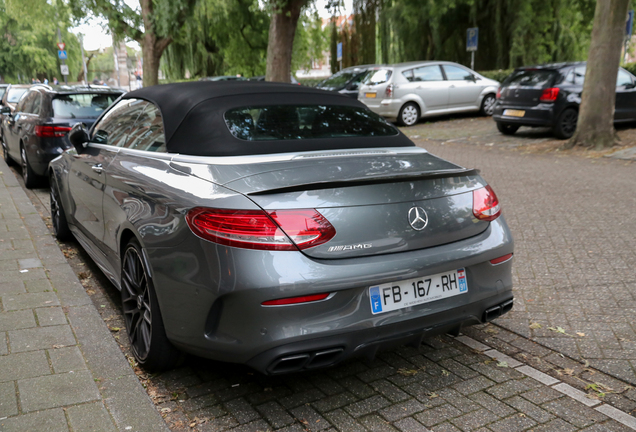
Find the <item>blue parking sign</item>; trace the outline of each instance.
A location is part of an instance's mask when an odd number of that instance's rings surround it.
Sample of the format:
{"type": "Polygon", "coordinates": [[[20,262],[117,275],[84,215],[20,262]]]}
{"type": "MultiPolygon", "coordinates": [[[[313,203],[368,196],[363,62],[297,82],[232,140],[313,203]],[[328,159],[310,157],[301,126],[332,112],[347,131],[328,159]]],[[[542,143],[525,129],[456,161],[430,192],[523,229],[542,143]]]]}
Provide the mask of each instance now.
{"type": "Polygon", "coordinates": [[[626,23],[626,35],[627,37],[631,37],[633,29],[634,15],[634,10],[629,10],[628,15],[626,23]]]}
{"type": "Polygon", "coordinates": [[[337,45],[337,61],[343,60],[342,59],[342,42],[339,42],[337,45]]]}
{"type": "Polygon", "coordinates": [[[466,47],[467,51],[477,51],[478,47],[478,28],[471,28],[467,29],[467,42],[466,47]]]}
{"type": "Polygon", "coordinates": [[[58,50],[58,58],[62,60],[68,59],[67,58],[67,51],[65,50],[58,50]]]}

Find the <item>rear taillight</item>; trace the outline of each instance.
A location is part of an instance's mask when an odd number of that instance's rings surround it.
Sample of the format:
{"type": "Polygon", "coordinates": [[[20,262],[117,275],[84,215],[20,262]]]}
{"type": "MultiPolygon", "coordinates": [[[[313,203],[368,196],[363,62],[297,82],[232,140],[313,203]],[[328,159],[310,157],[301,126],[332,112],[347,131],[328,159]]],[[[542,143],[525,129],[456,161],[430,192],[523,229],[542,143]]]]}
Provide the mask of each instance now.
{"type": "Polygon", "coordinates": [[[265,250],[292,250],[305,249],[325,243],[335,236],[336,232],[333,226],[317,211],[313,209],[282,210],[265,212],[261,210],[233,210],[204,208],[198,207],[189,211],[186,217],[186,221],[193,232],[201,238],[220,244],[241,248],[265,250]]]}
{"type": "Polygon", "coordinates": [[[36,136],[41,137],[64,137],[71,129],[71,127],[65,126],[35,125],[35,132],[36,136]]]}
{"type": "Polygon", "coordinates": [[[500,264],[509,260],[512,259],[513,255],[514,254],[510,253],[500,257],[490,260],[490,263],[494,265],[500,264]]]}
{"type": "Polygon", "coordinates": [[[386,88],[385,92],[385,96],[388,98],[392,98],[393,96],[394,89],[394,85],[393,84],[389,84],[386,88]]]}
{"type": "Polygon", "coordinates": [[[559,88],[548,88],[544,90],[543,91],[539,101],[543,102],[555,102],[557,99],[559,92],[559,88]]]}
{"type": "Polygon", "coordinates": [[[496,94],[496,99],[500,99],[501,97],[501,87],[499,87],[496,94]]]}
{"type": "Polygon", "coordinates": [[[501,207],[495,193],[489,185],[473,191],[473,214],[478,220],[491,221],[497,218],[501,213],[501,207]]]}
{"type": "Polygon", "coordinates": [[[272,300],[262,302],[262,305],[267,306],[279,306],[296,304],[307,303],[325,300],[329,297],[330,293],[324,293],[320,294],[310,295],[304,296],[294,297],[272,300]]]}

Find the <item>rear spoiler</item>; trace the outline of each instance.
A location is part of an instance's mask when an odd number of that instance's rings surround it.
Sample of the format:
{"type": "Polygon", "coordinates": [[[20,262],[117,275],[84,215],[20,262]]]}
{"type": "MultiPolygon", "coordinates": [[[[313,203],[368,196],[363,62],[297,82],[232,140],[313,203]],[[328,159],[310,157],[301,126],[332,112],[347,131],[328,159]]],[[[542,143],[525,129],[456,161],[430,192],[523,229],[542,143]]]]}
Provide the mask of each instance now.
{"type": "Polygon", "coordinates": [[[252,196],[305,191],[326,189],[351,187],[365,185],[404,182],[410,181],[438,179],[465,176],[479,175],[480,170],[476,169],[453,169],[455,170],[429,171],[419,173],[399,174],[388,176],[384,175],[380,177],[370,178],[353,178],[345,180],[312,182],[279,188],[271,189],[246,194],[252,196]]]}

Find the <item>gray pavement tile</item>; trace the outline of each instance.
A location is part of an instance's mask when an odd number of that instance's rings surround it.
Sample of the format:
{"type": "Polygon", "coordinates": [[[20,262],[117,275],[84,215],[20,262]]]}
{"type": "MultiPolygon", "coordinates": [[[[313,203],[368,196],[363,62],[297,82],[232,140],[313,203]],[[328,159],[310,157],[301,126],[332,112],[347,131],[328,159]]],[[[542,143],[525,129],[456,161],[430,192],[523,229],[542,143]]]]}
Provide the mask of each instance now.
{"type": "Polygon", "coordinates": [[[398,429],[403,432],[429,432],[429,429],[428,429],[420,423],[414,419],[410,417],[403,419],[398,421],[393,424],[398,429]]]}
{"type": "Polygon", "coordinates": [[[0,421],[0,430],[3,432],[68,432],[69,429],[63,409],[58,408],[8,418],[0,421]]]}
{"type": "Polygon", "coordinates": [[[587,398],[587,394],[569,385],[564,383],[560,383],[552,387],[554,389],[568,396],[589,407],[597,406],[601,401],[594,399],[587,398]]]}
{"type": "Polygon", "coordinates": [[[607,416],[601,413],[596,411],[592,408],[588,407],[573,399],[567,397],[543,404],[542,407],[553,414],[557,417],[562,419],[573,425],[582,428],[598,422],[607,420],[607,416]]]}
{"type": "Polygon", "coordinates": [[[376,414],[372,414],[366,416],[359,419],[359,422],[368,430],[372,432],[398,432],[398,430],[379,416],[376,414]]]}
{"type": "Polygon", "coordinates": [[[393,402],[398,402],[406,400],[412,397],[390,382],[386,380],[380,380],[374,382],[370,384],[375,390],[388,399],[393,402]]]}
{"type": "MultiPolygon", "coordinates": [[[[23,281],[19,280],[14,280],[12,281],[0,282],[0,295],[13,294],[25,293],[26,291],[23,281]]],[[[0,278],[2,277],[0,272],[0,278]]]]}
{"type": "Polygon", "coordinates": [[[61,307],[52,307],[48,308],[40,308],[34,309],[38,320],[38,324],[42,327],[47,326],[51,326],[64,325],[68,324],[66,317],[61,307]]]}
{"type": "Polygon", "coordinates": [[[12,352],[14,353],[59,347],[70,346],[76,345],[76,341],[72,331],[69,325],[60,325],[56,326],[42,327],[9,331],[8,334],[12,352]]]}
{"type": "Polygon", "coordinates": [[[51,374],[49,364],[44,351],[33,351],[29,352],[0,356],[0,382],[17,380],[51,374]]]}
{"type": "Polygon", "coordinates": [[[453,388],[463,395],[467,395],[481,391],[495,385],[495,383],[487,378],[483,376],[478,376],[478,377],[466,380],[460,383],[453,386],[453,388]]]}
{"type": "Polygon", "coordinates": [[[22,329],[27,328],[36,327],[36,322],[34,316],[33,311],[28,309],[29,310],[23,310],[11,312],[0,312],[0,332],[22,329]]]}
{"type": "Polygon", "coordinates": [[[251,422],[260,418],[260,414],[255,410],[252,407],[244,398],[238,398],[233,400],[229,401],[224,404],[227,411],[237,420],[239,424],[243,424],[251,422]]]}
{"type": "Polygon", "coordinates": [[[9,294],[1,297],[5,311],[8,311],[24,309],[30,309],[40,307],[57,306],[60,304],[58,299],[54,292],[43,292],[39,293],[9,294]]]}
{"type": "Polygon", "coordinates": [[[345,392],[337,395],[330,396],[316,401],[312,403],[312,406],[320,412],[325,413],[350,404],[356,401],[358,399],[349,393],[345,392]]]}
{"type": "Polygon", "coordinates": [[[100,394],[94,381],[92,374],[88,371],[72,372],[19,380],[18,385],[20,396],[20,403],[23,411],[28,412],[50,408],[67,406],[101,399],[100,394]]]}
{"type": "Polygon", "coordinates": [[[0,332],[0,356],[3,356],[8,354],[8,345],[7,336],[5,332],[0,332]]]}
{"type": "Polygon", "coordinates": [[[330,422],[333,425],[340,431],[355,432],[364,432],[367,430],[344,411],[340,409],[337,409],[325,414],[325,416],[330,422]]]}
{"type": "Polygon", "coordinates": [[[259,420],[248,424],[242,425],[232,429],[232,432],[265,432],[271,430],[268,424],[264,420],[259,420]]]}
{"type": "Polygon", "coordinates": [[[14,382],[0,382],[0,418],[16,415],[18,414],[17,400],[17,396],[14,382]]]}
{"type": "Polygon", "coordinates": [[[632,429],[636,430],[636,418],[607,404],[604,404],[594,408],[598,411],[604,414],[610,418],[632,429]]]}
{"type": "Polygon", "coordinates": [[[62,373],[87,369],[86,363],[80,351],[79,347],[75,346],[49,350],[48,352],[52,367],[57,374],[62,373]]]}
{"type": "Polygon", "coordinates": [[[416,400],[412,399],[407,401],[395,404],[386,408],[379,410],[379,414],[383,416],[387,421],[392,422],[401,419],[405,417],[411,416],[428,408],[423,404],[416,400]]]}
{"type": "Polygon", "coordinates": [[[330,425],[328,421],[309,406],[303,406],[292,409],[291,412],[294,416],[303,426],[305,428],[311,431],[321,431],[330,427],[330,425]]]}
{"type": "Polygon", "coordinates": [[[413,416],[417,420],[429,428],[433,426],[443,422],[449,419],[455,418],[464,414],[460,410],[449,404],[446,404],[441,406],[429,409],[413,416]]]}
{"type": "Polygon", "coordinates": [[[565,421],[559,418],[551,421],[545,424],[540,425],[533,428],[533,432],[571,432],[580,430],[580,429],[565,421]]]}
{"type": "Polygon", "coordinates": [[[79,282],[75,274],[69,266],[65,266],[57,266],[47,269],[47,275],[59,298],[63,306],[73,306],[92,305],[92,302],[86,293],[84,288],[79,282]]]}
{"type": "Polygon", "coordinates": [[[470,399],[502,418],[514,414],[515,410],[505,403],[495,398],[484,392],[479,392],[473,394],[469,396],[469,400],[470,399]]]}
{"type": "Polygon", "coordinates": [[[43,267],[42,263],[40,259],[34,258],[28,258],[26,259],[19,259],[18,261],[18,265],[20,269],[26,269],[39,268],[43,267]]]}
{"type": "Polygon", "coordinates": [[[488,410],[483,408],[450,420],[451,423],[464,431],[472,431],[500,419],[500,417],[488,410]]]}
{"type": "Polygon", "coordinates": [[[431,427],[431,432],[460,432],[460,429],[459,429],[450,423],[446,422],[441,424],[440,424],[432,428],[431,427]]]}
{"type": "Polygon", "coordinates": [[[555,384],[559,382],[559,380],[554,378],[535,369],[529,366],[525,365],[515,369],[527,376],[532,378],[544,384],[549,386],[555,384]]]}
{"type": "Polygon", "coordinates": [[[526,415],[539,423],[545,423],[555,418],[553,415],[527,400],[517,396],[511,398],[506,400],[506,403],[517,409],[520,412],[526,415]]]}
{"type": "Polygon", "coordinates": [[[381,396],[377,395],[371,397],[349,405],[344,408],[351,416],[355,417],[359,417],[363,415],[369,414],[390,405],[390,402],[385,398],[381,396]]]}
{"type": "Polygon", "coordinates": [[[93,432],[115,432],[117,430],[109,414],[105,408],[102,402],[97,402],[69,407],[66,411],[72,431],[93,432]]]}
{"type": "Polygon", "coordinates": [[[212,394],[208,394],[202,396],[185,400],[181,405],[182,409],[186,412],[190,412],[198,410],[215,405],[219,401],[217,396],[212,394]]]}
{"type": "Polygon", "coordinates": [[[494,432],[517,432],[524,431],[531,427],[535,426],[537,423],[533,420],[526,416],[521,414],[517,414],[504,419],[494,423],[487,426],[494,432]]]}
{"type": "Polygon", "coordinates": [[[272,401],[264,404],[257,407],[256,408],[271,425],[275,428],[280,428],[292,424],[295,420],[285,411],[281,405],[277,402],[272,401]]]}
{"type": "Polygon", "coordinates": [[[44,292],[53,291],[53,287],[48,279],[38,279],[34,280],[23,281],[26,286],[26,290],[31,293],[38,292],[44,292]]]}

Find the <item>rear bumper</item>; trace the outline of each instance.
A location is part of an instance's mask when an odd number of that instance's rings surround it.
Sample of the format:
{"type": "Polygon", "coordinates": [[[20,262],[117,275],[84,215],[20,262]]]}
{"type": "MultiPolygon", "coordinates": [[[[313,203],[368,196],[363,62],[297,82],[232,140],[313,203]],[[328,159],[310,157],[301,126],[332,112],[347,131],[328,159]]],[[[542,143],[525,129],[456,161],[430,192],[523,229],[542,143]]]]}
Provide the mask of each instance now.
{"type": "Polygon", "coordinates": [[[40,142],[39,146],[28,146],[27,148],[29,163],[36,175],[43,176],[47,174],[49,163],[54,159],[63,153],[65,149],[70,148],[70,144],[65,136],[64,138],[40,138],[40,142]]]}
{"type": "Polygon", "coordinates": [[[363,103],[372,111],[390,120],[394,120],[397,119],[400,109],[404,103],[401,99],[375,99],[359,96],[358,100],[363,103]]]}
{"type": "Polygon", "coordinates": [[[554,125],[555,119],[555,109],[554,104],[539,104],[535,106],[517,106],[512,104],[502,103],[500,100],[495,107],[493,118],[496,122],[526,126],[551,127],[554,125]],[[521,110],[525,112],[524,117],[519,117],[504,115],[504,110],[521,110]]]}
{"type": "Polygon", "coordinates": [[[216,360],[248,364],[265,373],[281,373],[294,366],[292,361],[278,368],[275,363],[290,356],[300,355],[299,368],[329,366],[354,355],[371,355],[378,349],[481,322],[485,311],[512,298],[512,260],[493,266],[490,260],[513,252],[513,241],[504,219],[499,217],[484,232],[468,239],[425,249],[360,258],[327,260],[311,258],[297,252],[244,250],[217,245],[194,237],[175,248],[146,248],[168,338],[184,351],[216,360]],[[436,274],[465,267],[468,289],[466,293],[432,302],[372,315],[369,286],[436,274]],[[260,304],[267,300],[322,293],[335,293],[325,301],[281,307],[265,307],[260,304]],[[322,360],[304,363],[308,356],[313,359],[318,352],[322,360]]]}

